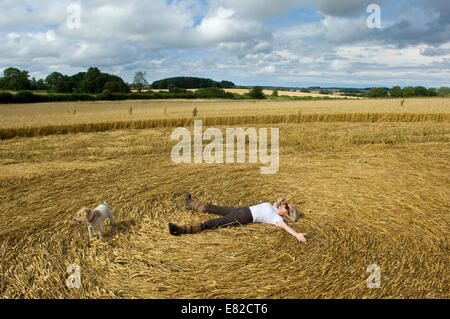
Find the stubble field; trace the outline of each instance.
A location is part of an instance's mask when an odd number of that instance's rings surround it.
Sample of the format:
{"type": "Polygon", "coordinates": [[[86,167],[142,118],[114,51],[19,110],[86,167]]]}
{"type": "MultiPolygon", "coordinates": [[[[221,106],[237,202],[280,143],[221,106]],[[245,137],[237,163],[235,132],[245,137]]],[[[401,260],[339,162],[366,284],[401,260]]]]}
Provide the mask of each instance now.
{"type": "Polygon", "coordinates": [[[239,101],[227,100],[146,100],[114,101],[55,103],[18,104],[11,105],[7,104],[0,104],[0,129],[15,127],[32,127],[50,125],[66,125],[82,123],[98,123],[127,120],[134,121],[152,119],[167,119],[188,118],[192,117],[194,106],[198,111],[198,117],[273,115],[322,114],[363,113],[448,113],[450,109],[450,98],[413,98],[405,100],[402,107],[401,103],[402,99],[385,99],[371,100],[367,99],[351,100],[290,101],[250,100],[239,101]]]}
{"type": "Polygon", "coordinates": [[[228,127],[280,127],[280,169],[276,175],[260,175],[261,164],[174,164],[170,155],[174,142],[169,139],[175,126],[134,129],[109,129],[105,131],[9,138],[0,142],[0,297],[7,298],[449,298],[449,213],[450,107],[448,99],[408,99],[402,108],[399,100],[313,101],[277,102],[171,101],[55,104],[41,105],[0,105],[0,128],[29,127],[168,118],[192,118],[192,107],[197,106],[201,118],[225,116],[254,116],[254,123],[213,125],[223,130],[228,127]],[[308,233],[308,244],[301,244],[286,232],[269,225],[256,224],[177,237],[169,236],[167,222],[188,223],[203,221],[216,216],[184,210],[184,197],[187,192],[200,199],[229,206],[251,205],[284,197],[298,206],[303,216],[298,222],[289,224],[297,231],[308,233]],[[104,241],[89,241],[87,229],[73,223],[74,213],[82,206],[94,207],[106,200],[115,213],[117,226],[106,224],[104,241]],[[82,289],[69,289],[66,285],[67,267],[72,264],[80,265],[82,289]],[[381,288],[368,288],[366,280],[371,274],[366,268],[374,263],[380,267],[381,288]],[[313,121],[289,122],[289,115],[328,114],[313,121]],[[360,117],[337,117],[339,113],[392,114],[366,120],[360,117]],[[281,114],[287,116],[279,122],[268,120],[281,114]],[[439,114],[428,118],[423,114],[439,114]]]}

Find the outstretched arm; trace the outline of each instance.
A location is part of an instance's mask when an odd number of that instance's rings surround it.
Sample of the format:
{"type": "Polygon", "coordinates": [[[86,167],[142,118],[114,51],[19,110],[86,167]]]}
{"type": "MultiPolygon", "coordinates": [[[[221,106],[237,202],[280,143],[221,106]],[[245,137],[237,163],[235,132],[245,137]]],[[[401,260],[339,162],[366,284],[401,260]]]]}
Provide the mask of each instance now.
{"type": "Polygon", "coordinates": [[[307,241],[305,237],[308,234],[304,233],[298,233],[289,226],[283,221],[278,221],[280,222],[277,222],[276,226],[282,228],[295,237],[301,242],[305,242],[307,241]]]}

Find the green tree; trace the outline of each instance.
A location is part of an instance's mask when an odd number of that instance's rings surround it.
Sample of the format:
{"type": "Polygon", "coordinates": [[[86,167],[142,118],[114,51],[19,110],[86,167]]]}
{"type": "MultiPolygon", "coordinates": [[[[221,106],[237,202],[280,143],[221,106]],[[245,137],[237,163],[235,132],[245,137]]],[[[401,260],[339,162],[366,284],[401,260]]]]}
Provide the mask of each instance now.
{"type": "Polygon", "coordinates": [[[45,81],[48,89],[54,92],[69,93],[84,93],[97,94],[102,93],[102,91],[106,89],[112,92],[120,92],[129,93],[129,87],[120,77],[101,72],[99,68],[93,67],[86,72],[80,72],[71,76],[64,75],[58,72],[54,72],[47,77],[45,81]]]}
{"type": "Polygon", "coordinates": [[[184,88],[179,88],[173,85],[169,85],[169,93],[173,94],[182,93],[187,93],[188,91],[184,88]]]}
{"type": "Polygon", "coordinates": [[[400,87],[401,86],[395,86],[389,91],[390,97],[395,98],[403,97],[402,96],[402,91],[400,87]]]}
{"type": "Polygon", "coordinates": [[[33,76],[31,83],[30,89],[35,90],[45,90],[47,89],[45,83],[43,79],[36,80],[33,76]]]}
{"type": "Polygon", "coordinates": [[[278,97],[279,95],[277,90],[275,89],[274,89],[271,95],[273,97],[278,97]]]}
{"type": "Polygon", "coordinates": [[[122,92],[126,93],[122,83],[121,81],[113,80],[105,82],[104,87],[104,89],[109,91],[112,92],[122,92]]]}
{"type": "Polygon", "coordinates": [[[426,91],[428,91],[428,96],[436,96],[438,95],[437,90],[433,88],[430,88],[426,91]]]}
{"type": "Polygon", "coordinates": [[[168,78],[156,81],[151,84],[152,89],[168,89],[170,85],[180,88],[191,89],[195,89],[215,87],[222,88],[234,88],[235,86],[233,82],[225,81],[217,82],[211,79],[204,78],[190,77],[175,77],[171,78],[168,78]]]}
{"type": "Polygon", "coordinates": [[[197,90],[194,94],[196,98],[220,98],[233,99],[233,94],[229,92],[225,92],[225,90],[221,88],[211,87],[213,88],[205,88],[197,90]]]}
{"type": "Polygon", "coordinates": [[[72,82],[70,77],[66,75],[64,75],[58,72],[54,72],[52,73],[46,77],[45,82],[47,89],[53,92],[62,93],[71,93],[73,87],[72,82]]]}
{"type": "Polygon", "coordinates": [[[383,98],[388,96],[388,90],[384,88],[371,88],[367,94],[367,97],[372,98],[383,98]]]}
{"type": "Polygon", "coordinates": [[[148,86],[148,83],[146,79],[145,80],[146,73],[141,71],[139,71],[135,73],[135,75],[133,85],[135,86],[139,93],[143,90],[145,86],[148,86]]]}
{"type": "Polygon", "coordinates": [[[30,89],[31,83],[29,79],[29,72],[25,70],[20,70],[16,68],[10,67],[6,69],[5,69],[3,73],[4,73],[3,83],[4,89],[17,91],[30,89]]]}
{"type": "Polygon", "coordinates": [[[47,76],[45,80],[45,83],[48,89],[55,92],[58,92],[57,88],[60,86],[62,81],[64,77],[64,75],[58,72],[53,72],[47,76]]]}
{"type": "Polygon", "coordinates": [[[448,87],[440,87],[437,91],[438,96],[445,97],[450,96],[450,88],[448,87]]]}
{"type": "Polygon", "coordinates": [[[82,92],[95,94],[96,93],[101,93],[103,89],[104,85],[105,84],[100,82],[102,82],[100,69],[96,67],[91,67],[84,76],[83,80],[81,82],[81,90],[82,92]]]}
{"type": "Polygon", "coordinates": [[[259,86],[254,86],[249,92],[249,96],[254,99],[264,99],[266,98],[263,92],[263,88],[259,86]]]}
{"type": "Polygon", "coordinates": [[[321,89],[319,92],[319,94],[328,95],[332,95],[333,93],[333,92],[327,89],[321,89]]]}
{"type": "Polygon", "coordinates": [[[425,87],[421,86],[418,86],[414,88],[415,94],[415,96],[420,97],[429,96],[428,91],[425,87]]]}
{"type": "Polygon", "coordinates": [[[234,88],[235,86],[236,85],[232,82],[228,81],[221,81],[220,84],[220,86],[218,87],[223,88],[234,88]]]}
{"type": "Polygon", "coordinates": [[[408,86],[409,87],[404,87],[402,90],[402,97],[412,97],[416,96],[416,92],[414,87],[408,86]]]}

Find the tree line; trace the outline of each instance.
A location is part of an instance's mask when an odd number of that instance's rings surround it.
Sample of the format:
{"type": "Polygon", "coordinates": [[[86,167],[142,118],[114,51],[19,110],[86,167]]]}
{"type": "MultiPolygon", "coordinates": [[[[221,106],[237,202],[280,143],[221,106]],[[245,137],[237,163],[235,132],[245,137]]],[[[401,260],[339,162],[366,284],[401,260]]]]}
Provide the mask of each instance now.
{"type": "Polygon", "coordinates": [[[0,89],[13,91],[36,90],[42,90],[55,93],[77,93],[98,94],[106,90],[113,92],[130,93],[130,87],[123,79],[118,76],[106,73],[102,73],[98,67],[91,67],[85,72],[80,72],[71,76],[65,75],[59,72],[54,72],[50,74],[44,79],[37,80],[34,78],[30,79],[28,71],[10,67],[3,71],[4,76],[0,80],[0,89]]]}
{"type": "Polygon", "coordinates": [[[219,88],[235,88],[235,83],[228,81],[224,81],[218,82],[208,78],[188,77],[175,77],[171,78],[168,78],[153,82],[150,87],[153,89],[170,89],[171,87],[175,87],[184,89],[203,88],[210,88],[214,87],[219,88]]]}
{"type": "Polygon", "coordinates": [[[0,90],[22,91],[27,90],[36,90],[47,91],[53,93],[76,93],[99,94],[106,90],[112,93],[130,93],[131,88],[136,89],[140,92],[145,88],[160,89],[183,88],[181,89],[204,88],[232,88],[236,85],[229,81],[224,81],[218,82],[208,78],[188,77],[178,77],[165,79],[153,82],[150,86],[145,77],[145,73],[141,71],[135,73],[134,83],[128,84],[118,76],[101,72],[99,68],[95,67],[91,67],[85,72],[80,72],[71,76],[65,75],[59,72],[54,72],[50,74],[44,79],[39,79],[31,78],[28,71],[12,67],[8,67],[3,73],[4,77],[0,77],[0,90]]]}
{"type": "Polygon", "coordinates": [[[367,92],[366,96],[370,98],[385,98],[389,97],[394,98],[422,97],[432,97],[439,96],[444,97],[450,95],[450,88],[446,87],[441,87],[437,89],[433,88],[426,88],[422,86],[417,86],[415,87],[409,86],[402,88],[399,86],[395,86],[390,89],[386,88],[372,88],[367,92]]]}
{"type": "MultiPolygon", "coordinates": [[[[65,75],[59,72],[53,72],[44,79],[31,78],[28,71],[10,67],[3,71],[4,76],[0,78],[0,90],[19,91],[17,96],[4,92],[0,95],[0,103],[11,103],[57,101],[70,101],[102,99],[106,100],[140,98],[216,98],[232,99],[243,98],[265,98],[261,87],[254,87],[249,93],[242,96],[223,91],[227,88],[236,88],[235,84],[229,81],[218,82],[211,79],[194,77],[176,77],[155,81],[150,85],[145,78],[145,73],[140,71],[135,74],[134,82],[130,84],[126,83],[121,77],[102,72],[96,67],[91,67],[85,72],[80,72],[71,76],[65,75]],[[169,89],[169,93],[159,92],[150,92],[146,95],[136,95],[131,93],[131,89],[137,89],[139,93],[145,88],[160,89],[169,89]],[[30,90],[46,91],[50,94],[46,97],[33,95],[30,90]],[[195,93],[186,91],[191,88],[202,89],[195,93]],[[58,93],[71,94],[73,96],[62,96],[58,93]]],[[[420,86],[414,87],[410,86],[406,87],[395,86],[391,88],[351,89],[341,89],[340,91],[349,95],[364,96],[371,98],[398,98],[419,97],[450,96],[450,88],[442,87],[437,89],[420,86]]],[[[328,90],[322,90],[321,94],[333,94],[328,90]]],[[[278,98],[278,92],[271,97],[278,98]]]]}

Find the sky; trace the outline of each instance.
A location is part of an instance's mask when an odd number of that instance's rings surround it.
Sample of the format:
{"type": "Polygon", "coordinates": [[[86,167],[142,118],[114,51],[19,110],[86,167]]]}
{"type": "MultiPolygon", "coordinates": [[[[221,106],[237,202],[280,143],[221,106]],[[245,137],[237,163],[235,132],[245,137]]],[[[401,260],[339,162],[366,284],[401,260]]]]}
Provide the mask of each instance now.
{"type": "Polygon", "coordinates": [[[422,85],[428,87],[450,86],[450,0],[200,0],[59,0],[0,0],[0,72],[11,66],[30,71],[30,76],[40,79],[55,71],[70,75],[83,71],[92,66],[98,67],[104,72],[120,75],[126,82],[132,82],[136,72],[144,71],[149,82],[173,76],[192,76],[231,81],[238,85],[251,85],[298,87],[361,87],[422,85]],[[368,6],[374,4],[379,10],[379,15],[368,6]]]}

